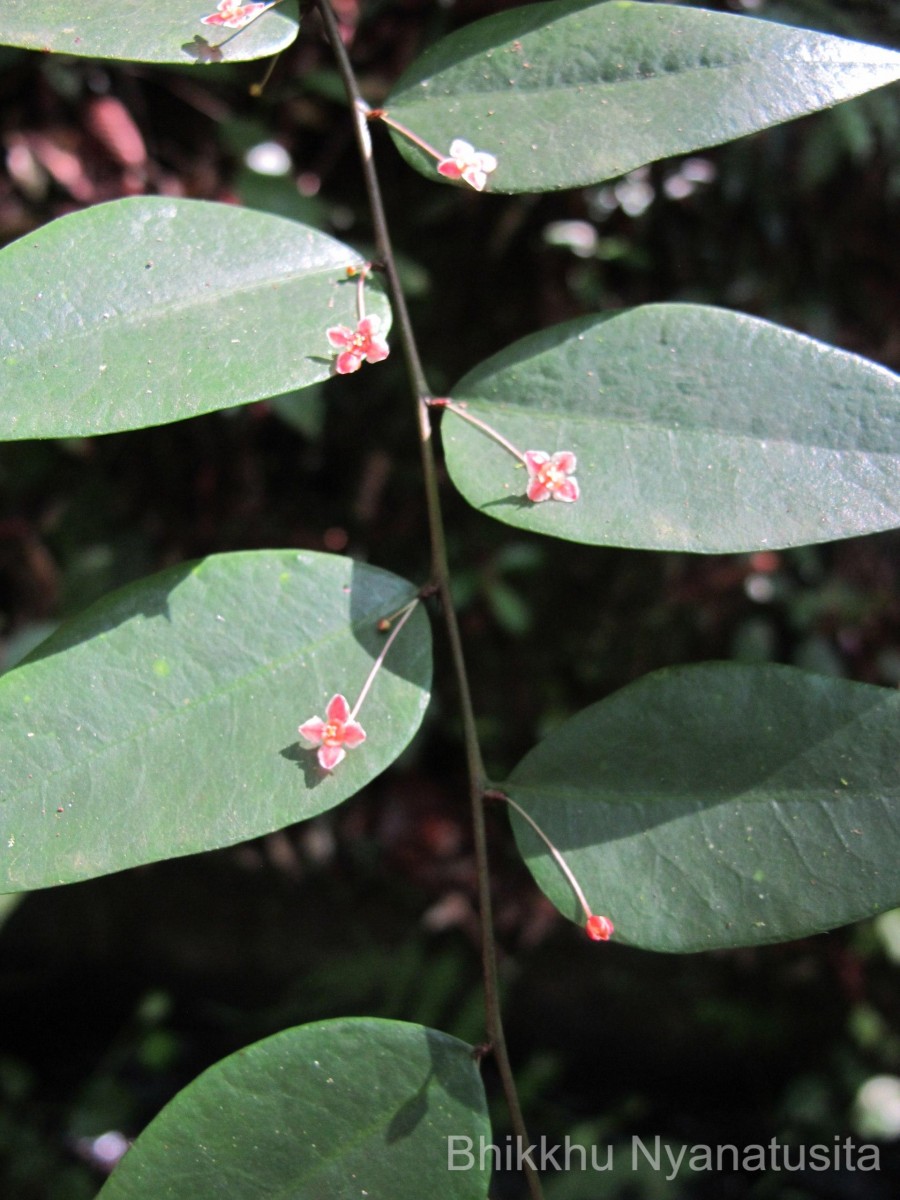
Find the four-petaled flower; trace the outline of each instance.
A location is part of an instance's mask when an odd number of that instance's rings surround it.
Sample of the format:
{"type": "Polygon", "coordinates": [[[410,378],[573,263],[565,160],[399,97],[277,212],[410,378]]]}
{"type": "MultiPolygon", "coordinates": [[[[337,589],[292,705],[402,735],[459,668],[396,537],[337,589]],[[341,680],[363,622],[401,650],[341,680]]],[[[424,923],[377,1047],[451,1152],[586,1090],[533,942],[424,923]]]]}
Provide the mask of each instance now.
{"type": "Polygon", "coordinates": [[[587,919],[586,926],[586,931],[589,938],[596,941],[608,941],[614,932],[614,927],[609,918],[599,915],[592,915],[587,919]]]}
{"type": "Polygon", "coordinates": [[[352,719],[348,702],[343,695],[336,693],[328,703],[325,720],[316,716],[299,726],[298,733],[314,747],[318,747],[317,755],[320,766],[329,772],[344,759],[347,749],[354,749],[366,741],[366,735],[359,723],[352,719]]]}
{"type": "Polygon", "coordinates": [[[343,325],[330,328],[325,332],[329,342],[334,347],[343,351],[338,355],[335,368],[338,374],[345,374],[357,371],[364,361],[377,362],[384,360],[389,355],[389,347],[385,339],[379,332],[381,321],[377,314],[360,319],[355,331],[343,325]]]}
{"type": "Polygon", "coordinates": [[[235,29],[241,28],[254,17],[271,5],[261,2],[241,3],[237,0],[219,0],[216,12],[200,19],[206,25],[222,26],[235,29]]]}
{"type": "Polygon", "coordinates": [[[567,502],[573,502],[578,500],[580,493],[577,481],[571,477],[576,468],[576,456],[570,451],[559,451],[551,456],[542,451],[525,451],[524,458],[529,477],[527,492],[528,499],[536,503],[552,499],[567,502]]]}
{"type": "Polygon", "coordinates": [[[471,144],[461,139],[456,139],[451,143],[449,157],[440,159],[437,166],[438,173],[452,179],[462,179],[477,191],[483,191],[487,181],[487,175],[495,170],[498,164],[497,158],[489,153],[475,150],[471,144]]]}

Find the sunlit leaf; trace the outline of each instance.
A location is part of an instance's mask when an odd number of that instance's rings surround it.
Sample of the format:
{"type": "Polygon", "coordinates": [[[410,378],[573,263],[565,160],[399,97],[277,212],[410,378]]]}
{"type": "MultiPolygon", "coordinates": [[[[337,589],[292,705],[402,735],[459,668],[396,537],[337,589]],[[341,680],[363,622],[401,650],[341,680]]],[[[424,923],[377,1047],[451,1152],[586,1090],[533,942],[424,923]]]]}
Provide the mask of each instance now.
{"type": "MultiPolygon", "coordinates": [[[[429,1194],[452,1200],[484,1200],[490,1177],[478,1161],[478,1146],[491,1140],[484,1091],[471,1046],[438,1031],[418,1025],[377,1019],[345,1018],[293,1028],[245,1048],[212,1067],[180,1093],[145,1130],[101,1190],[102,1200],[144,1200],[151,1195],[174,1200],[268,1200],[279,1196],[295,1200],[418,1200],[429,1194]],[[476,1147],[470,1169],[448,1170],[448,1146],[461,1148],[476,1147]]],[[[469,1161],[459,1154],[453,1161],[460,1165],[469,1161]]]]}
{"type": "Polygon", "coordinates": [[[286,0],[239,31],[201,24],[201,18],[216,11],[218,0],[55,0],[5,0],[0,7],[0,43],[60,54],[178,64],[248,61],[277,54],[291,44],[296,37],[299,21],[297,0],[286,0]]]}
{"type": "MultiPolygon", "coordinates": [[[[320,232],[271,215],[221,204],[146,197],[114,201],[59,219],[0,251],[0,364],[1,370],[0,439],[89,435],[160,424],[294,390],[328,378],[333,373],[334,354],[325,332],[333,324],[356,325],[357,280],[347,278],[346,267],[362,264],[358,253],[320,232]]],[[[391,314],[381,291],[368,288],[368,310],[381,316],[387,330],[391,314]]]]}
{"type": "MultiPolygon", "coordinates": [[[[900,761],[898,757],[899,693],[775,665],[749,666],[721,663],[657,671],[564,722],[518,764],[504,787],[553,840],[580,881],[590,905],[613,920],[619,940],[650,949],[684,951],[750,945],[798,938],[876,914],[900,904],[900,761]]],[[[560,869],[522,819],[512,814],[517,838],[537,881],[561,911],[583,924],[583,916],[560,869]]]]}
{"type": "MultiPolygon", "coordinates": [[[[432,46],[401,77],[386,103],[387,112],[445,155],[453,139],[462,138],[500,159],[487,187],[502,192],[536,191],[577,186],[615,177],[648,162],[722,143],[829,106],[900,78],[900,54],[883,48],[747,17],[666,4],[554,0],[497,13],[460,29],[432,46]]],[[[418,169],[438,180],[434,160],[397,134],[397,146],[418,169]]]]}
{"type": "Polygon", "coordinates": [[[639,548],[718,552],[793,546],[900,526],[900,378],[869,361],[756,318],[700,305],[664,304],[633,309],[607,318],[582,318],[526,338],[474,369],[453,390],[452,396],[522,450],[574,451],[581,497],[575,504],[527,501],[525,468],[503,447],[449,411],[443,418],[443,434],[452,480],[471,504],[497,519],[519,527],[574,541],[639,548]]]}
{"type": "Polygon", "coordinates": [[[340,557],[291,550],[226,554],[167,570],[106,597],[43,642],[24,663],[0,678],[0,892],[23,890],[105,874],[123,868],[235,843],[323,812],[358,791],[396,758],[417,730],[429,697],[430,671],[429,622],[420,608],[401,630],[358,716],[369,737],[329,774],[320,769],[315,752],[298,743],[298,725],[323,711],[332,694],[343,693],[352,705],[385,641],[376,624],[416,593],[413,586],[392,574],[340,557]]]}

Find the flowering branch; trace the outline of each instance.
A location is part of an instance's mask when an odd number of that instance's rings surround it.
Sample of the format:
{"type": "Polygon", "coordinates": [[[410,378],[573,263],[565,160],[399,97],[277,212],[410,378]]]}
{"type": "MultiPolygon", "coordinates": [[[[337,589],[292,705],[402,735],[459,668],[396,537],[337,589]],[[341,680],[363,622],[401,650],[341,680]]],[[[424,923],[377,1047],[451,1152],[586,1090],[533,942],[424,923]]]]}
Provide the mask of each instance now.
{"type": "MultiPolygon", "coordinates": [[[[315,0],[351,106],[356,140],[374,228],[378,258],[383,265],[412,389],[419,440],[431,548],[432,584],[439,595],[459,697],[466,756],[475,851],[480,918],[486,1026],[515,1132],[526,1146],[529,1142],[508,1054],[502,1020],[498,971],[493,929],[491,886],[484,807],[484,770],[458,622],[453,605],[448,558],[428,406],[430,395],[395,261],[367,123],[371,110],[360,94],[355,75],[340,34],[339,26],[329,0],[315,0]]],[[[524,1164],[527,1183],[532,1200],[544,1200],[537,1169],[526,1159],[524,1164]]]]}

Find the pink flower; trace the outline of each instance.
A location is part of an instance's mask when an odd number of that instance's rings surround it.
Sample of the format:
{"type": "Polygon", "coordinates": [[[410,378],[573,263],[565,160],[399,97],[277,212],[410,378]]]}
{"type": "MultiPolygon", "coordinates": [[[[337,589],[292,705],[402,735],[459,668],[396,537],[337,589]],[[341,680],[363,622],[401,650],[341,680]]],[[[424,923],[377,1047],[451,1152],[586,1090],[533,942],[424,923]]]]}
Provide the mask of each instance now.
{"type": "Polygon", "coordinates": [[[576,456],[570,451],[560,451],[550,456],[542,451],[526,451],[524,457],[529,477],[527,492],[528,499],[536,503],[551,499],[567,502],[574,502],[579,499],[580,491],[577,481],[570,477],[576,468],[576,456]]]}
{"type": "Polygon", "coordinates": [[[389,355],[389,347],[384,337],[379,334],[381,319],[376,315],[361,318],[355,331],[343,325],[330,328],[325,332],[329,342],[334,347],[342,350],[336,360],[336,370],[340,375],[357,371],[364,361],[377,362],[384,360],[389,355]]]}
{"type": "Polygon", "coordinates": [[[456,139],[451,143],[449,157],[440,159],[436,168],[440,174],[452,179],[462,179],[477,191],[483,191],[487,180],[487,175],[496,169],[498,161],[494,155],[486,152],[476,151],[471,144],[461,139],[456,139]]]}
{"type": "Polygon", "coordinates": [[[201,18],[201,22],[208,25],[221,26],[236,29],[241,28],[270,5],[262,2],[240,3],[236,0],[219,0],[216,12],[208,16],[201,18]]]}
{"type": "Polygon", "coordinates": [[[586,926],[586,930],[588,937],[595,941],[608,941],[614,932],[614,927],[612,922],[607,917],[598,915],[592,915],[587,919],[586,926]]]}
{"type": "Polygon", "coordinates": [[[347,749],[354,749],[366,741],[366,735],[360,724],[351,718],[348,702],[343,695],[336,693],[328,703],[325,721],[316,716],[299,726],[298,732],[313,747],[318,747],[317,757],[321,767],[329,772],[344,759],[347,749]]]}

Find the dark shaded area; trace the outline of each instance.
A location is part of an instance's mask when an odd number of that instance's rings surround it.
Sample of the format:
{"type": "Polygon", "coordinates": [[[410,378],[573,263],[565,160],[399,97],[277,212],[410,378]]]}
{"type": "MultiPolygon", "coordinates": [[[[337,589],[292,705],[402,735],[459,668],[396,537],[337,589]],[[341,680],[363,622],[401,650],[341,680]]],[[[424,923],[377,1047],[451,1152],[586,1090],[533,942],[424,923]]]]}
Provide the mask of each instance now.
{"type": "MultiPolygon", "coordinates": [[[[327,816],[236,849],[24,897],[0,929],[0,1194],[16,1200],[76,1200],[95,1196],[103,1176],[94,1139],[111,1128],[133,1137],[176,1090],[225,1053],[295,1023],[353,1013],[417,1020],[476,1043],[482,1039],[474,875],[455,701],[439,636],[436,698],[414,748],[364,793],[327,816]]],[[[481,197],[434,185],[406,169],[380,129],[374,131],[391,222],[431,385],[439,395],[474,364],[530,331],[585,313],[664,299],[735,306],[900,369],[899,95],[896,87],[765,134],[581,191],[534,197],[481,197]]],[[[517,857],[502,814],[490,813],[499,939],[503,948],[509,1032],[532,1136],[629,1148],[632,1136],[682,1143],[827,1143],[860,1136],[853,1099],[870,1076],[900,1074],[900,998],[884,926],[865,925],[798,944],[676,959],[590,944],[546,906],[517,857]]],[[[167,427],[97,439],[0,445],[0,650],[8,667],[54,624],[115,587],[162,567],[223,550],[293,546],[353,555],[418,580],[428,572],[418,457],[399,353],[382,366],[298,395],[167,427]]],[[[524,535],[472,511],[448,488],[444,497],[457,594],[489,773],[500,778],[553,723],[658,666],[717,658],[785,662],[889,687],[900,683],[899,534],[776,553],[706,558],[578,547],[524,535]]],[[[257,100],[248,95],[265,66],[158,69],[0,51],[0,242],[90,203],[142,192],[239,202],[296,217],[366,250],[372,238],[338,81],[311,18],[257,100]],[[269,177],[247,167],[244,152],[272,139],[290,154],[289,174],[269,177]]],[[[886,1200],[900,1191],[899,1143],[883,1141],[880,1172],[696,1172],[671,1181],[642,1169],[548,1175],[548,1200],[691,1198],[886,1200]]],[[[447,8],[416,0],[368,6],[360,26],[355,2],[339,4],[367,96],[376,105],[419,47],[448,28],[508,5],[471,0],[447,8]]],[[[900,44],[900,10],[887,0],[764,8],[761,14],[884,44],[900,44]]],[[[490,1059],[485,1062],[500,1142],[508,1127],[490,1059]]],[[[522,1196],[518,1174],[499,1169],[496,1198],[522,1196]]]]}

